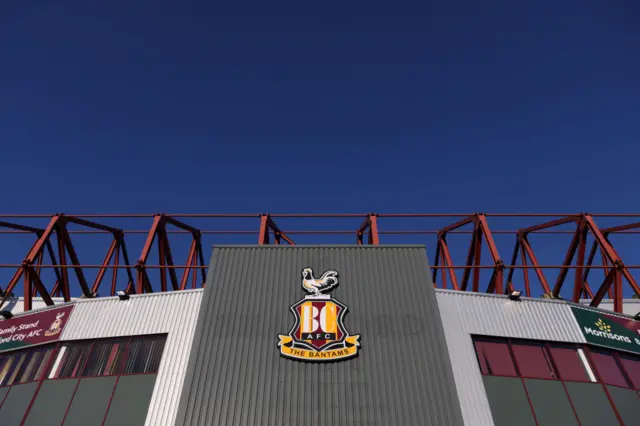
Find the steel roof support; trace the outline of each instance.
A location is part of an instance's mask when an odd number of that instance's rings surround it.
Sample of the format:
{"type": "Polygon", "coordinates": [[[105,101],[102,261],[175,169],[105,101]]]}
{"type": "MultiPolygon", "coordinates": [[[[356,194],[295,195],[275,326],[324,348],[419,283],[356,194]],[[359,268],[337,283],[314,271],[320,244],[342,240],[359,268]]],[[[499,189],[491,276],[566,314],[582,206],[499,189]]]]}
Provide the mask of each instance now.
{"type": "MultiPolygon", "coordinates": [[[[607,238],[607,232],[603,233],[598,227],[590,214],[586,213],[577,216],[571,216],[523,229],[518,231],[516,245],[514,249],[514,260],[521,246],[528,256],[544,290],[544,297],[559,298],[560,293],[569,269],[577,253],[574,284],[571,301],[578,303],[581,297],[585,295],[592,298],[591,306],[598,306],[605,294],[609,293],[614,298],[614,310],[622,313],[622,276],[625,277],[636,294],[640,294],[640,289],[617,253],[607,238]],[[557,278],[553,290],[550,289],[538,262],[527,238],[530,233],[574,222],[576,226],[576,230],[566,253],[562,268],[557,278]],[[605,275],[605,280],[594,295],[587,278],[598,247],[601,251],[605,275]],[[590,232],[594,238],[594,244],[591,249],[587,262],[585,264],[586,246],[586,239],[590,232]],[[610,271],[608,268],[609,263],[614,266],[610,271]]],[[[508,276],[511,284],[513,269],[508,276]]],[[[523,256],[523,266],[527,260],[523,256]]]]}
{"type": "MultiPolygon", "coordinates": [[[[168,269],[172,288],[175,291],[186,288],[186,284],[190,272],[193,273],[194,287],[196,282],[197,269],[201,269],[202,285],[206,280],[206,274],[203,268],[197,268],[198,259],[203,267],[204,261],[201,242],[201,232],[197,229],[162,213],[154,214],[152,226],[148,234],[140,256],[136,264],[137,276],[135,291],[138,294],[153,292],[153,288],[149,279],[146,266],[150,255],[154,240],[158,240],[158,251],[160,270],[161,292],[168,291],[166,274],[168,269]],[[191,233],[193,239],[189,255],[180,284],[179,284],[167,233],[167,224],[191,233]]],[[[133,286],[130,286],[129,291],[133,291],[133,286]]]]}
{"type": "MultiPolygon", "coordinates": [[[[196,238],[192,241],[187,261],[186,262],[186,267],[183,273],[180,286],[180,290],[186,290],[190,273],[192,276],[192,289],[195,289],[197,285],[198,261],[198,256],[199,256],[201,263],[204,264],[204,259],[201,244],[201,236],[199,233],[196,238]]],[[[200,268],[202,271],[202,283],[203,287],[206,279],[206,274],[204,273],[204,269],[200,268]]]]}
{"type": "MultiPolygon", "coordinates": [[[[610,235],[620,232],[631,231],[640,228],[640,222],[633,223],[601,229],[603,237],[611,247],[615,252],[615,250],[609,239],[610,235]]],[[[603,267],[603,271],[606,279],[609,272],[608,268],[609,264],[605,252],[601,250],[602,263],[603,267]]],[[[597,241],[594,241],[591,250],[588,263],[588,266],[591,266],[598,247],[597,241]]],[[[640,294],[636,288],[633,287],[633,278],[630,283],[635,293],[634,298],[640,298],[640,294]]],[[[614,299],[613,290],[611,286],[607,292],[610,299],[614,299]]],[[[585,282],[588,275],[590,269],[585,270],[585,282]]],[[[593,299],[594,297],[592,293],[589,297],[593,299]]],[[[628,275],[631,276],[630,272],[627,271],[628,275]]],[[[629,279],[625,274],[625,278],[629,279]]]]}
{"type": "MultiPolygon", "coordinates": [[[[436,251],[436,258],[434,266],[438,267],[441,258],[445,268],[449,270],[452,283],[454,289],[466,291],[470,275],[473,269],[474,276],[473,279],[472,291],[479,292],[482,241],[484,237],[493,262],[493,273],[486,291],[488,293],[493,293],[502,294],[504,291],[504,263],[500,257],[494,240],[486,219],[486,214],[482,213],[477,213],[444,228],[438,230],[438,239],[436,251]],[[458,286],[457,279],[453,271],[449,249],[446,240],[447,233],[469,224],[473,224],[473,231],[465,268],[461,285],[458,286]]],[[[434,268],[433,277],[435,283],[437,276],[437,268],[434,268]]]]}
{"type": "MultiPolygon", "coordinates": [[[[122,236],[122,231],[117,229],[62,214],[56,214],[51,219],[46,229],[42,230],[27,229],[21,226],[22,230],[30,230],[37,233],[38,238],[7,286],[7,290],[4,294],[0,305],[4,304],[8,296],[16,286],[20,278],[24,276],[24,311],[32,310],[32,298],[38,292],[48,306],[53,304],[52,296],[60,293],[66,302],[70,300],[69,278],[66,257],[68,255],[82,291],[84,297],[94,297],[97,293],[100,281],[97,280],[92,289],[89,288],[76,252],[67,229],[67,224],[71,223],[112,233],[122,248],[126,257],[126,250],[122,236]],[[50,294],[40,278],[41,267],[45,248],[51,258],[57,280],[52,289],[50,294]],[[56,257],[51,242],[51,238],[55,234],[57,238],[59,262],[56,261],[56,257]]],[[[108,261],[102,264],[103,269],[108,267],[108,261]]]]}
{"type": "Polygon", "coordinates": [[[362,224],[356,232],[357,242],[358,245],[364,244],[364,234],[368,232],[368,244],[373,245],[379,245],[380,242],[378,224],[378,213],[369,213],[362,224]]]}
{"type": "Polygon", "coordinates": [[[23,215],[0,215],[0,219],[13,218],[49,220],[43,229],[0,221],[0,234],[35,234],[36,240],[21,264],[0,264],[3,268],[14,268],[15,272],[4,293],[0,288],[0,296],[5,298],[20,285],[21,278],[27,281],[25,308],[31,309],[33,296],[39,294],[48,301],[55,295],[68,300],[72,294],[80,293],[85,297],[96,296],[109,271],[113,270],[110,288],[103,295],[116,293],[118,282],[118,269],[124,269],[128,275],[127,289],[130,293],[187,289],[203,286],[207,275],[200,235],[242,235],[258,233],[258,244],[294,244],[289,235],[353,235],[353,230],[315,230],[295,229],[285,234],[273,221],[282,218],[359,218],[365,221],[355,230],[357,244],[380,244],[380,235],[437,235],[435,261],[431,267],[434,285],[458,290],[504,293],[514,290],[513,275],[516,269],[523,269],[524,286],[523,293],[532,297],[531,271],[536,273],[545,297],[559,297],[569,269],[576,269],[570,300],[591,299],[591,305],[596,306],[608,295],[614,302],[615,310],[621,310],[623,280],[628,282],[636,297],[640,297],[640,288],[629,271],[640,269],[640,265],[624,265],[609,238],[616,233],[640,234],[640,222],[601,229],[594,222],[593,217],[639,218],[640,214],[444,214],[365,213],[361,214],[264,214],[165,214],[23,215]],[[550,234],[571,234],[573,238],[567,249],[562,265],[540,264],[529,241],[529,233],[550,234]],[[78,257],[91,256],[91,252],[84,254],[72,239],[77,234],[96,234],[111,233],[113,237],[103,258],[95,259],[102,264],[81,264],[78,257]],[[228,218],[260,219],[260,228],[255,230],[209,229],[201,231],[176,220],[178,218],[199,218],[216,221],[228,218]],[[391,222],[410,218],[424,220],[448,217],[462,219],[438,231],[433,229],[379,229],[379,218],[391,222]],[[486,220],[489,216],[493,218],[547,217],[554,220],[518,230],[490,230],[486,220]],[[129,229],[124,231],[86,221],[89,218],[135,218],[139,220],[154,220],[150,229],[129,229]],[[471,234],[466,265],[454,265],[450,254],[451,234],[471,234]],[[172,233],[191,234],[193,238],[185,265],[174,265],[174,253],[169,238],[172,233]],[[515,234],[516,238],[510,265],[504,265],[499,255],[493,234],[515,234]],[[123,235],[130,233],[146,235],[140,258],[135,265],[129,262],[123,235]],[[542,272],[548,268],[561,270],[552,286],[542,272]],[[482,288],[480,269],[493,269],[487,287],[482,288]],[[484,242],[494,264],[480,265],[484,242]],[[154,290],[149,279],[150,269],[159,269],[159,282],[154,290]],[[158,266],[148,261],[157,237],[158,266]],[[604,281],[596,284],[592,269],[602,269],[604,281]],[[88,269],[99,270],[92,284],[85,275],[88,269]],[[52,283],[48,283],[41,271],[52,267],[52,283]],[[575,230],[551,228],[574,223],[575,230]],[[586,247],[590,233],[595,238],[591,247],[586,247]],[[76,288],[70,288],[70,281],[77,279],[78,283],[76,288]],[[438,269],[443,269],[442,278],[438,277],[438,269]],[[504,278],[504,268],[509,269],[508,276],[504,278]],[[457,229],[472,224],[472,229],[457,229]],[[464,269],[459,277],[455,269],[464,269]],[[183,269],[180,277],[175,269],[183,269]],[[52,259],[48,265],[45,257],[52,259]],[[70,269],[76,275],[70,277],[70,269]],[[177,226],[179,230],[167,228],[177,226]]]}
{"type": "MultiPolygon", "coordinates": [[[[43,229],[12,223],[4,221],[0,221],[0,227],[18,231],[30,232],[36,235],[38,240],[44,232],[43,229]]],[[[2,306],[6,297],[7,296],[11,297],[12,291],[7,288],[7,291],[3,291],[0,286],[0,294],[3,298],[0,306],[2,306]]],[[[42,257],[43,252],[41,252],[37,260],[37,265],[36,273],[38,277],[40,274],[40,265],[42,265],[42,257]]],[[[19,278],[20,269],[18,269],[12,278],[10,282],[14,280],[18,280],[19,278]]],[[[35,293],[36,289],[34,284],[31,291],[35,293]]],[[[56,268],[56,274],[58,271],[56,268]]]]}
{"type": "Polygon", "coordinates": [[[274,244],[277,245],[281,244],[282,240],[286,242],[290,245],[295,245],[295,243],[283,232],[279,228],[268,213],[260,214],[260,226],[258,242],[261,245],[270,244],[270,232],[272,232],[274,236],[274,244]]]}
{"type": "MultiPolygon", "coordinates": [[[[442,274],[442,288],[447,289],[447,283],[446,272],[448,272],[452,283],[453,290],[460,290],[460,289],[451,258],[450,253],[446,239],[446,235],[438,236],[434,264],[439,266],[440,258],[445,270],[442,274]]],[[[435,287],[437,288],[437,276],[438,268],[433,268],[433,274],[432,279],[435,287]]]]}

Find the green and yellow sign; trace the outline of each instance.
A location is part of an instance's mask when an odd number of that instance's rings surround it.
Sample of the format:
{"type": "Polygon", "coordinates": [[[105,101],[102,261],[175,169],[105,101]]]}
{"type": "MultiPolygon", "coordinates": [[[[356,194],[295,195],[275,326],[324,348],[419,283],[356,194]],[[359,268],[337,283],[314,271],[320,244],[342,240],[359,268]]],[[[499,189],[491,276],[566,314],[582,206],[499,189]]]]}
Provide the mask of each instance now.
{"type": "Polygon", "coordinates": [[[640,321],[636,321],[632,319],[619,317],[572,306],[573,313],[587,342],[593,344],[630,352],[640,353],[640,321]]]}

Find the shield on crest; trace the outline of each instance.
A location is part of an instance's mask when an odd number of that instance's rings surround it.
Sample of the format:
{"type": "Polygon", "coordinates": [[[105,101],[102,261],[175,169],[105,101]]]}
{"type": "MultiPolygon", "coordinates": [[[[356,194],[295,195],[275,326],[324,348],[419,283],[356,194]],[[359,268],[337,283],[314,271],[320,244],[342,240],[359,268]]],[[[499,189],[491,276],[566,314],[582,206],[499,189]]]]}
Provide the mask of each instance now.
{"type": "Polygon", "coordinates": [[[281,350],[281,355],[290,358],[309,361],[332,361],[354,357],[358,352],[360,335],[349,335],[344,325],[344,318],[348,310],[346,305],[327,294],[338,286],[338,272],[330,270],[324,273],[320,279],[314,278],[312,268],[305,268],[302,273],[303,279],[302,286],[309,294],[289,308],[295,317],[295,321],[288,335],[281,335],[278,344],[281,350]]]}

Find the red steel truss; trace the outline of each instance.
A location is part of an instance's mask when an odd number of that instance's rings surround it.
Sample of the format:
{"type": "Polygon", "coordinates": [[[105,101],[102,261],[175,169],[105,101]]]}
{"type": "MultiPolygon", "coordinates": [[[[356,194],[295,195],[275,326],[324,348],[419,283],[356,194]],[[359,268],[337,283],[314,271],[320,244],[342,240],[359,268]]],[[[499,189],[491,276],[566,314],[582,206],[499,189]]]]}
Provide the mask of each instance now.
{"type": "MultiPolygon", "coordinates": [[[[100,293],[114,295],[120,289],[132,294],[181,290],[205,286],[206,266],[202,244],[203,235],[232,236],[253,235],[258,244],[295,244],[294,240],[304,236],[339,235],[355,237],[355,244],[385,244],[385,238],[404,236],[422,238],[429,235],[435,236],[435,245],[426,244],[429,252],[435,248],[431,266],[434,286],[454,290],[503,294],[519,290],[529,297],[561,298],[563,286],[569,274],[573,275],[573,289],[564,293],[564,298],[577,302],[587,298],[592,306],[598,306],[605,298],[612,299],[615,311],[622,312],[622,297],[640,297],[640,288],[632,272],[640,266],[625,264],[609,238],[615,234],[639,233],[640,222],[600,228],[595,220],[627,220],[640,215],[552,214],[342,214],[158,214],[133,215],[0,215],[0,234],[26,234],[35,236],[35,241],[21,263],[0,263],[0,268],[11,268],[15,270],[11,278],[0,282],[1,305],[22,285],[20,292],[24,294],[24,310],[32,310],[34,296],[39,296],[48,305],[54,304],[55,296],[67,301],[74,297],[97,297],[100,293]],[[571,234],[563,261],[551,264],[539,261],[529,237],[540,234],[571,234]],[[107,234],[111,239],[102,263],[88,264],[79,262],[85,253],[76,251],[75,240],[80,237],[72,234],[107,234]],[[200,229],[189,222],[196,220],[218,221],[223,219],[253,221],[254,229],[200,229]],[[171,241],[178,236],[172,234],[187,234],[191,239],[186,256],[185,263],[175,264],[171,241]],[[435,219],[454,223],[436,228],[415,230],[395,229],[390,225],[435,219]],[[522,218],[540,223],[512,230],[492,230],[488,224],[502,220],[522,218]],[[151,220],[151,227],[147,230],[128,230],[95,221],[151,220]],[[146,235],[137,261],[131,264],[126,242],[136,234],[146,235]],[[452,253],[449,240],[456,233],[470,237],[464,263],[462,253],[452,253]],[[512,249],[510,264],[505,264],[494,235],[510,234],[510,242],[503,250],[512,249]],[[315,224],[315,230],[304,230],[287,227],[285,232],[275,222],[294,220],[315,224]],[[358,221],[351,229],[329,230],[321,226],[332,219],[358,221]],[[551,269],[559,271],[552,288],[545,271],[551,269]],[[604,271],[602,282],[589,273],[593,269],[604,271]],[[489,254],[489,263],[482,263],[482,248],[484,244],[489,254]],[[25,223],[35,220],[46,221],[46,226],[36,227],[25,223]],[[104,277],[111,272],[111,282],[106,290],[103,285],[104,277]],[[98,271],[90,284],[86,276],[89,270],[98,271]],[[154,243],[158,254],[158,263],[151,262],[154,243]],[[535,274],[538,286],[536,291],[530,276],[531,272],[535,274]],[[54,271],[49,278],[44,278],[44,270],[54,271]],[[158,275],[157,281],[149,277],[152,270],[158,275]],[[72,280],[69,273],[70,268],[76,277],[72,280]],[[124,279],[117,274],[124,269],[124,279]],[[595,261],[599,251],[600,262],[595,261]]],[[[539,252],[550,247],[540,244],[539,252]]]]}

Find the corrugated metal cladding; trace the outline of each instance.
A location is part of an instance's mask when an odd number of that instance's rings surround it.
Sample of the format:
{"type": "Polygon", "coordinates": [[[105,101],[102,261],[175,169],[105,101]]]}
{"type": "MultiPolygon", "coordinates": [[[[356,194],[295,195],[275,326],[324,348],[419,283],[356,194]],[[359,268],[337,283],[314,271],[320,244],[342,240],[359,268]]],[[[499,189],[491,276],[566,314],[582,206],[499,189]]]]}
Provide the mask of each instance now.
{"type": "MultiPolygon", "coordinates": [[[[634,316],[640,312],[640,299],[623,299],[623,313],[627,315],[634,316]]],[[[604,299],[598,307],[600,309],[612,311],[614,310],[614,305],[613,301],[609,299],[604,299]]],[[[580,303],[584,305],[589,305],[590,300],[581,300],[580,303]]]]}
{"type": "Polygon", "coordinates": [[[586,343],[569,305],[563,302],[522,298],[519,302],[510,301],[507,297],[475,293],[435,290],[442,318],[449,355],[454,368],[454,375],[459,398],[461,403],[465,425],[482,426],[494,426],[488,401],[471,338],[471,334],[555,341],[586,343]]]}
{"type": "Polygon", "coordinates": [[[200,317],[176,425],[394,425],[463,425],[431,280],[424,246],[253,246],[214,248],[200,317]],[[349,307],[344,323],[350,334],[361,334],[361,349],[358,358],[330,363],[310,363],[287,359],[281,356],[277,346],[278,334],[287,334],[295,322],[289,307],[305,296],[300,282],[303,267],[312,267],[317,277],[329,268],[340,273],[340,285],[331,295],[349,307]]]}
{"type": "MultiPolygon", "coordinates": [[[[9,298],[3,306],[2,309],[10,310],[14,315],[16,315],[24,313],[24,297],[17,297],[15,298],[9,298]]],[[[32,310],[39,310],[47,307],[46,303],[44,302],[42,298],[38,298],[34,297],[32,300],[32,310]]],[[[64,303],[64,299],[60,297],[51,298],[55,304],[59,304],[64,303]]]]}
{"type": "Polygon", "coordinates": [[[61,336],[61,340],[69,340],[163,333],[168,333],[167,339],[145,425],[150,426],[174,425],[179,401],[179,394],[184,381],[189,354],[192,344],[199,310],[203,295],[203,290],[190,290],[186,291],[139,295],[133,295],[128,301],[122,301],[115,297],[77,300],[72,314],[61,336]]]}

